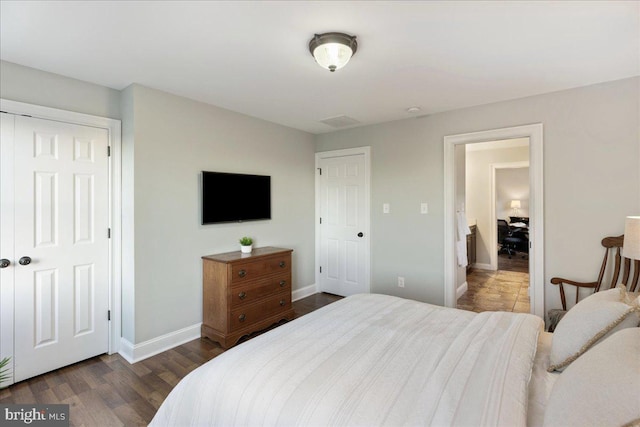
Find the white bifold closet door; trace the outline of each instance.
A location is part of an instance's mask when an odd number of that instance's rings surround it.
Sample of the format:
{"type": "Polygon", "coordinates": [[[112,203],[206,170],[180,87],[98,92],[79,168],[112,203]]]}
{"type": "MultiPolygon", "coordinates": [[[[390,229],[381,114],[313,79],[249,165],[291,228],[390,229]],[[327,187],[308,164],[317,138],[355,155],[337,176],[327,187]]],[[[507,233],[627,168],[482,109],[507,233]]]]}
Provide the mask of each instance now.
{"type": "Polygon", "coordinates": [[[0,270],[0,282],[2,286],[3,309],[8,306],[7,298],[13,298],[13,322],[3,322],[1,333],[6,335],[10,326],[13,330],[13,378],[16,382],[107,352],[109,328],[109,167],[108,130],[2,113],[1,200],[0,257],[11,263],[0,270]]]}

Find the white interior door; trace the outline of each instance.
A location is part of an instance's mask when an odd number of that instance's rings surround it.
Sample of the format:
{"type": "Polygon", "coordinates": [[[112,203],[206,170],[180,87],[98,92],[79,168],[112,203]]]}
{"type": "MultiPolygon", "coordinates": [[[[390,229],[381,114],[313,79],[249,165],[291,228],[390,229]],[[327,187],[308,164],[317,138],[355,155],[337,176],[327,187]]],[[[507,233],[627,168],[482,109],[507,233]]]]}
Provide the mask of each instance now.
{"type": "MultiPolygon", "coordinates": [[[[104,129],[20,116],[2,114],[2,201],[1,257],[12,263],[0,271],[3,290],[12,280],[14,300],[13,326],[14,330],[14,382],[19,381],[108,351],[109,269],[109,191],[108,132],[104,129]]],[[[3,322],[2,335],[6,331],[3,322]]]]}
{"type": "Polygon", "coordinates": [[[321,173],[319,177],[320,233],[320,264],[319,291],[345,296],[361,293],[368,293],[370,290],[368,268],[369,251],[368,208],[368,201],[366,196],[368,192],[367,163],[363,154],[321,158],[319,162],[321,173]]]}

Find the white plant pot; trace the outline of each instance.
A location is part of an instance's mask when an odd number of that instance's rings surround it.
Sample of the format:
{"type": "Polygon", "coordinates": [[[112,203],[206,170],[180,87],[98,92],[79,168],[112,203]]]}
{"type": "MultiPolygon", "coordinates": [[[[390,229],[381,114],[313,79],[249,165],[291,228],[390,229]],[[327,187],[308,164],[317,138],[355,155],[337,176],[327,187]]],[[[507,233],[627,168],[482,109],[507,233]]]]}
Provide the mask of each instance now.
{"type": "Polygon", "coordinates": [[[251,253],[252,251],[252,245],[248,245],[248,246],[241,245],[241,253],[251,253]]]}

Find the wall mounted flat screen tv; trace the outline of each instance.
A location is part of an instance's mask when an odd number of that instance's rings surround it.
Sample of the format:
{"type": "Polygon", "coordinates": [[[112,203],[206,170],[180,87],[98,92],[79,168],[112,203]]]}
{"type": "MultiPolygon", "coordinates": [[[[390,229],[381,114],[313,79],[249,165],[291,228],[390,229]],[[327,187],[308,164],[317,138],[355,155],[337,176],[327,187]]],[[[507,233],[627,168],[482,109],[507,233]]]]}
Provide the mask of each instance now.
{"type": "Polygon", "coordinates": [[[270,176],[202,171],[202,225],[208,224],[271,219],[271,195],[270,176]]]}

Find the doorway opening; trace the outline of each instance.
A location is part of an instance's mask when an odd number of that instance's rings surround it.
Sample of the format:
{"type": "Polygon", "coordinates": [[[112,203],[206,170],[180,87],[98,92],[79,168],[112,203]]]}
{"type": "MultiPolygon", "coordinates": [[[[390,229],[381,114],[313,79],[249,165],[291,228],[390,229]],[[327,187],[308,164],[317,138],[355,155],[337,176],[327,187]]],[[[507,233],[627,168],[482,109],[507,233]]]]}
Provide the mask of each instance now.
{"type": "Polygon", "coordinates": [[[497,238],[492,240],[492,255],[497,254],[496,258],[492,257],[492,265],[496,270],[524,273],[528,276],[529,268],[529,200],[530,196],[529,179],[529,161],[504,164],[497,164],[492,166],[492,188],[496,197],[492,197],[492,218],[496,219],[497,238]],[[503,228],[506,221],[507,228],[503,228]]]}
{"type": "Polygon", "coordinates": [[[529,178],[529,138],[516,139],[467,144],[456,149],[464,151],[464,174],[458,173],[461,178],[457,184],[458,192],[463,191],[466,209],[465,214],[471,225],[473,235],[468,244],[469,252],[473,254],[465,271],[460,272],[457,281],[464,283],[464,292],[458,291],[457,308],[476,312],[489,311],[530,312],[529,281],[529,201],[530,197],[529,178]],[[475,247],[469,247],[469,243],[474,243],[475,247]]]}
{"type": "Polygon", "coordinates": [[[444,292],[445,306],[456,307],[459,269],[456,253],[457,228],[456,213],[464,207],[455,183],[460,182],[460,162],[456,155],[459,146],[474,143],[525,138],[529,139],[529,185],[530,189],[529,216],[530,312],[544,318],[544,240],[543,203],[543,127],[541,123],[456,135],[444,136],[444,191],[445,195],[444,218],[444,292]]]}

